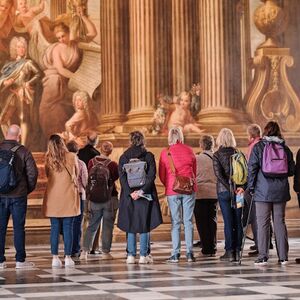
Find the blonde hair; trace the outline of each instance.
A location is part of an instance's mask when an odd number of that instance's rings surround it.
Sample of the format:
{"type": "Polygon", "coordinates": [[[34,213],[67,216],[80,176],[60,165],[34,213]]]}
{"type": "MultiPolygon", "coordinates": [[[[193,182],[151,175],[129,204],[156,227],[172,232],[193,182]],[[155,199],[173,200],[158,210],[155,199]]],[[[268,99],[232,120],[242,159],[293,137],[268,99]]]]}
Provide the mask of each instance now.
{"type": "Polygon", "coordinates": [[[248,135],[252,138],[259,137],[261,137],[262,133],[261,127],[259,125],[255,124],[252,124],[247,127],[247,131],[248,135]]]}
{"type": "Polygon", "coordinates": [[[52,134],[49,139],[48,144],[46,155],[46,167],[53,170],[54,171],[60,172],[63,170],[66,163],[66,154],[69,150],[67,149],[64,141],[63,138],[56,134],[52,134]]]}
{"type": "Polygon", "coordinates": [[[70,33],[70,30],[68,26],[62,22],[57,23],[54,27],[53,32],[54,30],[54,34],[55,34],[59,32],[64,32],[68,34],[70,33]]]}
{"type": "Polygon", "coordinates": [[[192,95],[190,92],[184,91],[180,93],[178,97],[179,99],[179,103],[181,101],[183,97],[188,96],[191,103],[192,95]]]}
{"type": "Polygon", "coordinates": [[[184,142],[184,138],[182,130],[180,127],[173,127],[169,130],[168,137],[168,143],[169,145],[173,145],[179,142],[179,143],[183,143],[184,142]]]}
{"type": "Polygon", "coordinates": [[[221,146],[226,147],[236,147],[236,141],[233,134],[232,130],[231,130],[227,128],[222,128],[220,131],[216,140],[216,143],[219,148],[221,146]]]}
{"type": "Polygon", "coordinates": [[[23,57],[27,57],[27,52],[28,46],[27,42],[25,38],[20,36],[14,36],[10,42],[10,56],[12,59],[16,59],[17,57],[17,45],[19,42],[23,44],[25,46],[26,50],[25,56],[23,57]]]}

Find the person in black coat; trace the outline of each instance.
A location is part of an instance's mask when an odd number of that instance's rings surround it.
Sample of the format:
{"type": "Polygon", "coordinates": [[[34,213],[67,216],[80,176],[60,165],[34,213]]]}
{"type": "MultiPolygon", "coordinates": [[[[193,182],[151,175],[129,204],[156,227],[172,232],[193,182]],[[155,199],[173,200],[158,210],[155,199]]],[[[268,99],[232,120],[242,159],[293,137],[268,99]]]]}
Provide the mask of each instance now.
{"type": "MultiPolygon", "coordinates": [[[[296,156],[296,164],[295,168],[294,181],[293,188],[294,190],[297,194],[298,204],[300,208],[300,149],[299,149],[296,156]]],[[[297,264],[300,264],[300,258],[296,258],[295,260],[297,264]]]]}
{"type": "Polygon", "coordinates": [[[286,202],[291,199],[289,188],[288,176],[293,176],[295,167],[292,151],[286,146],[277,122],[271,121],[267,123],[264,129],[263,139],[256,144],[253,149],[250,156],[248,166],[248,190],[253,196],[253,201],[255,201],[257,218],[258,234],[258,248],[259,254],[258,258],[255,262],[256,265],[266,265],[269,257],[269,249],[271,213],[273,211],[273,220],[277,251],[280,264],[284,265],[288,260],[288,239],[285,221],[285,214],[286,202]],[[283,177],[269,177],[262,173],[262,164],[264,148],[268,142],[279,144],[283,146],[286,153],[288,166],[288,174],[283,177]]]}
{"type": "Polygon", "coordinates": [[[162,217],[159,203],[155,184],[156,172],[156,166],[154,156],[151,152],[147,151],[144,144],[144,137],[142,133],[138,131],[130,132],[130,139],[131,145],[120,158],[119,163],[119,172],[121,188],[118,221],[117,226],[119,228],[127,233],[127,250],[128,254],[127,259],[127,263],[130,264],[135,263],[136,249],[136,234],[140,233],[140,258],[139,263],[142,264],[152,263],[152,259],[150,255],[148,255],[148,248],[150,232],[152,230],[162,223],[162,217]],[[130,188],[127,179],[127,174],[123,167],[129,160],[135,158],[137,158],[146,162],[146,181],[144,185],[139,188],[130,188]],[[153,200],[151,200],[141,197],[142,194],[153,200]]]}
{"type": "Polygon", "coordinates": [[[220,258],[220,260],[233,262],[235,261],[239,261],[243,235],[242,220],[242,208],[235,208],[235,190],[231,178],[231,172],[230,163],[232,155],[236,153],[236,141],[232,131],[227,128],[222,128],[218,135],[216,142],[218,149],[213,156],[213,165],[215,174],[217,178],[217,195],[224,222],[225,252],[220,258]]]}

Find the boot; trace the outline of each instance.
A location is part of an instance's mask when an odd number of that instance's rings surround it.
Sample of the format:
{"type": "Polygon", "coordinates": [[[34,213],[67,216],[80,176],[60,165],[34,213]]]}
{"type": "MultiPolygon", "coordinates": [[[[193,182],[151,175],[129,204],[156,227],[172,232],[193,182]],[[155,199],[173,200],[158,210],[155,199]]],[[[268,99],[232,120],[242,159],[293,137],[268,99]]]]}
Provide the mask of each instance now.
{"type": "Polygon", "coordinates": [[[230,250],[225,250],[227,251],[223,254],[225,255],[220,256],[220,260],[223,261],[228,261],[230,262],[235,260],[235,256],[234,252],[230,250]]]}

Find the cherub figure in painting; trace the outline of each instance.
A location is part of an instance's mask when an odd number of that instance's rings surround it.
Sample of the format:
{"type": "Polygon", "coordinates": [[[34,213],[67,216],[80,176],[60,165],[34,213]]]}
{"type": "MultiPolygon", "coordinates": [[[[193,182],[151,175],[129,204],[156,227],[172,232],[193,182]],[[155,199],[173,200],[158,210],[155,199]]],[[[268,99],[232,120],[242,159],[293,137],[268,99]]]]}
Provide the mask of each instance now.
{"type": "Polygon", "coordinates": [[[180,127],[182,128],[184,133],[190,133],[192,132],[197,133],[201,133],[203,132],[196,123],[191,113],[191,104],[192,96],[190,92],[189,92],[183,91],[185,92],[181,92],[179,96],[175,96],[173,99],[173,103],[175,107],[175,109],[171,112],[169,117],[167,121],[167,127],[170,128],[175,126],[180,127]]]}
{"type": "Polygon", "coordinates": [[[14,25],[15,29],[19,32],[25,31],[29,31],[30,33],[30,25],[32,22],[35,16],[39,15],[45,8],[45,0],[40,0],[40,3],[36,6],[29,7],[27,1],[28,0],[17,0],[17,8],[15,20],[14,25]]]}
{"type": "Polygon", "coordinates": [[[86,136],[89,132],[94,131],[99,124],[97,116],[93,110],[91,103],[91,99],[86,91],[78,91],[73,94],[73,98],[72,100],[75,112],[71,118],[66,122],[65,126],[66,130],[62,135],[68,140],[73,140],[77,141],[77,143],[81,144],[80,136],[86,136]]]}

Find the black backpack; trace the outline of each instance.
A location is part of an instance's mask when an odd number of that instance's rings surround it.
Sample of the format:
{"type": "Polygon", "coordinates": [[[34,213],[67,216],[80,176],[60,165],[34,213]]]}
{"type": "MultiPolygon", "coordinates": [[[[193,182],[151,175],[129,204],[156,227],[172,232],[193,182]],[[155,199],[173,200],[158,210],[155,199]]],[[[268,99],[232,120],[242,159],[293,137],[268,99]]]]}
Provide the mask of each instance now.
{"type": "Polygon", "coordinates": [[[87,196],[87,200],[97,203],[104,203],[110,200],[111,198],[113,183],[110,176],[110,172],[108,166],[111,161],[112,160],[108,159],[101,161],[97,160],[97,157],[92,159],[93,166],[89,171],[88,178],[88,182],[86,190],[87,196]]]}
{"type": "Polygon", "coordinates": [[[18,184],[19,181],[15,172],[14,163],[15,154],[17,150],[21,147],[21,145],[17,145],[12,148],[8,150],[0,150],[0,192],[1,194],[5,194],[15,189],[18,184]]]}

